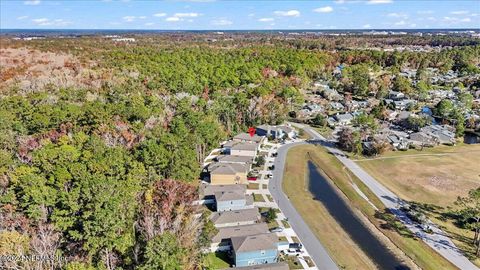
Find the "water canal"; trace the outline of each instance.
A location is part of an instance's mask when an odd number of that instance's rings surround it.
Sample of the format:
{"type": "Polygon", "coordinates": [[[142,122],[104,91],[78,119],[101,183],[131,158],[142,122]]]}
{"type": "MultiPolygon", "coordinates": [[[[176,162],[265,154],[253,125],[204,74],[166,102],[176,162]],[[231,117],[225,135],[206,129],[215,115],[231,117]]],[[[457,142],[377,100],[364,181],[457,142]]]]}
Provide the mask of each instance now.
{"type": "Polygon", "coordinates": [[[318,171],[314,163],[309,161],[308,165],[309,175],[309,186],[310,192],[314,195],[315,199],[323,203],[331,215],[350,236],[352,239],[378,267],[380,269],[393,269],[398,270],[411,269],[405,265],[392,254],[385,245],[376,238],[355,215],[349,207],[336,191],[336,188],[325,178],[327,177],[318,171]]]}

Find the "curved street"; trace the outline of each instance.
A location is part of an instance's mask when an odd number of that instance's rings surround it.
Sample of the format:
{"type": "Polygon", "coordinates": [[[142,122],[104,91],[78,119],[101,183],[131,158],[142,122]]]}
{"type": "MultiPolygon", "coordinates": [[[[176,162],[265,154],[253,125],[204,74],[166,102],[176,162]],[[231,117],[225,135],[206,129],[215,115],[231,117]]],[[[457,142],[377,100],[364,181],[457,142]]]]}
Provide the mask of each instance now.
{"type": "Polygon", "coordinates": [[[296,142],[294,143],[284,145],[278,148],[278,155],[275,159],[275,169],[273,172],[273,178],[271,179],[268,187],[271,194],[281,210],[285,215],[305,247],[318,268],[322,270],[334,270],[339,269],[335,263],[329,255],[324,247],[307,225],[291,203],[283,191],[282,188],[283,175],[287,151],[292,147],[299,145],[306,144],[306,142],[296,142]]]}

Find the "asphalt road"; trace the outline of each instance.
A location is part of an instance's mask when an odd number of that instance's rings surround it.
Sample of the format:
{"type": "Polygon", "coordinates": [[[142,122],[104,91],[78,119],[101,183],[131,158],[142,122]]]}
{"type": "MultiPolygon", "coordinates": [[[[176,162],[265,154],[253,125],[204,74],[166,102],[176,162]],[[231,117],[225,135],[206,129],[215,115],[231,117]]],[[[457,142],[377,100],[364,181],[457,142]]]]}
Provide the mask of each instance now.
{"type": "Polygon", "coordinates": [[[316,237],[293,206],[283,191],[282,188],[283,175],[287,151],[292,147],[307,143],[303,142],[296,142],[279,147],[278,151],[278,155],[275,161],[275,168],[273,172],[273,177],[269,184],[269,190],[281,210],[288,219],[289,223],[297,234],[304,246],[319,269],[324,270],[334,270],[339,269],[335,263],[331,258],[324,247],[316,237]]]}
{"type": "MultiPolygon", "coordinates": [[[[401,209],[399,208],[407,204],[406,203],[371,176],[353,161],[348,158],[344,153],[325,140],[325,138],[311,128],[305,126],[304,130],[314,138],[319,143],[326,147],[330,152],[334,154],[342,164],[353,172],[382,202],[390,210],[406,225],[408,229],[414,233],[433,249],[446,259],[450,261],[460,269],[465,270],[470,270],[479,269],[464,256],[447,235],[432,223],[429,224],[434,233],[430,234],[426,233],[412,222],[401,209]]],[[[283,163],[281,169],[283,172],[283,163]]]]}

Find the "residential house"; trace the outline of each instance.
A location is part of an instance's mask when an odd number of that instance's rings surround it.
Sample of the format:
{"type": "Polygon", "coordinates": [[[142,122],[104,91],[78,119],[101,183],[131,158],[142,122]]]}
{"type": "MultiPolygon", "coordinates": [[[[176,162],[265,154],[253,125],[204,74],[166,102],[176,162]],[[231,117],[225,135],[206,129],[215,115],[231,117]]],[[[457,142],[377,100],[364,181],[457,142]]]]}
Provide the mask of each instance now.
{"type": "Polygon", "coordinates": [[[248,170],[250,170],[252,165],[254,162],[254,157],[250,156],[246,156],[228,155],[221,155],[216,157],[215,156],[214,160],[220,163],[227,163],[242,164],[248,167],[248,170]]]}
{"type": "Polygon", "coordinates": [[[327,119],[327,123],[331,126],[345,126],[351,124],[352,121],[354,117],[352,114],[348,113],[340,114],[338,113],[332,117],[330,117],[327,119]]]}
{"type": "Polygon", "coordinates": [[[210,164],[207,169],[210,176],[210,183],[213,185],[218,185],[239,184],[248,184],[247,177],[248,167],[242,164],[228,163],[220,163],[216,162],[210,164]]]}
{"type": "Polygon", "coordinates": [[[405,98],[405,94],[401,92],[395,91],[390,91],[388,96],[389,98],[390,99],[395,101],[396,100],[401,100],[405,98]]]}
{"type": "Polygon", "coordinates": [[[289,270],[289,267],[287,263],[283,262],[280,262],[276,263],[262,265],[258,265],[242,267],[238,267],[226,269],[224,270],[289,270]]]}
{"type": "Polygon", "coordinates": [[[278,236],[274,233],[266,233],[264,234],[260,234],[245,236],[235,237],[231,238],[235,266],[239,267],[256,265],[273,263],[277,263],[278,253],[278,236]]]}
{"type": "Polygon", "coordinates": [[[343,99],[343,97],[334,89],[332,89],[328,87],[329,88],[325,88],[325,89],[322,93],[323,97],[324,97],[328,100],[339,101],[343,99]]]}
{"type": "Polygon", "coordinates": [[[240,210],[220,212],[215,212],[211,214],[210,219],[214,224],[215,227],[218,228],[233,226],[237,226],[244,225],[254,224],[258,222],[260,218],[259,209],[256,207],[253,208],[240,210]]]}
{"type": "Polygon", "coordinates": [[[216,234],[212,239],[210,248],[211,252],[229,250],[231,249],[231,237],[237,237],[267,233],[269,232],[268,227],[266,223],[256,223],[254,224],[219,228],[216,234]]]}
{"type": "Polygon", "coordinates": [[[307,110],[309,115],[314,115],[323,112],[323,107],[317,104],[308,104],[303,108],[307,110]]]}
{"type": "Polygon", "coordinates": [[[395,149],[400,150],[407,150],[411,144],[411,143],[406,137],[398,135],[399,134],[391,134],[387,136],[388,143],[389,142],[395,149]]]}
{"type": "Polygon", "coordinates": [[[403,100],[397,100],[393,102],[396,110],[403,110],[407,109],[410,104],[415,104],[416,102],[415,100],[405,99],[403,100]]]}
{"type": "Polygon", "coordinates": [[[238,156],[242,156],[255,157],[259,149],[259,144],[255,143],[242,142],[234,145],[230,148],[230,155],[238,156]]]}
{"type": "Polygon", "coordinates": [[[205,200],[205,204],[211,204],[215,203],[215,193],[218,192],[222,191],[226,192],[231,191],[243,194],[245,194],[247,189],[247,185],[243,184],[218,185],[213,185],[204,183],[200,185],[199,191],[201,200],[205,200]]]}
{"type": "Polygon", "coordinates": [[[342,103],[336,102],[330,102],[329,105],[332,110],[341,111],[343,111],[345,109],[344,105],[340,104],[342,103]]]}
{"type": "Polygon", "coordinates": [[[219,191],[215,192],[214,196],[215,196],[216,211],[219,212],[238,210],[245,209],[253,208],[253,195],[246,195],[245,192],[240,192],[236,190],[228,190],[226,191],[219,191]]]}
{"type": "Polygon", "coordinates": [[[437,138],[425,133],[421,131],[419,132],[418,132],[410,134],[409,138],[413,145],[417,146],[426,147],[432,147],[439,144],[437,138]]]}
{"type": "Polygon", "coordinates": [[[260,136],[264,136],[271,137],[274,139],[284,139],[287,137],[291,139],[295,138],[296,137],[296,133],[294,129],[288,126],[284,125],[277,126],[265,125],[261,125],[256,128],[256,133],[260,136]]]}
{"type": "Polygon", "coordinates": [[[455,130],[453,127],[446,125],[430,125],[422,128],[421,127],[421,131],[427,134],[437,138],[437,141],[441,144],[453,145],[456,143],[455,136],[455,130]]]}
{"type": "Polygon", "coordinates": [[[252,143],[256,143],[258,144],[263,142],[264,138],[255,134],[252,136],[251,137],[249,133],[240,133],[233,137],[233,141],[243,142],[252,143]]]}

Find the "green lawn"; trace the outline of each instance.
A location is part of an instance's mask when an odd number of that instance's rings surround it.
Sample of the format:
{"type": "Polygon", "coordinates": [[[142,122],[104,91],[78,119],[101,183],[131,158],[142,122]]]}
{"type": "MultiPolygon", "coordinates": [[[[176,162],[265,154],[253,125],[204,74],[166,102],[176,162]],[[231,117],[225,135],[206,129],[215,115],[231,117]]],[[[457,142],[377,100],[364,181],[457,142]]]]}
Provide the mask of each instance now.
{"type": "Polygon", "coordinates": [[[265,200],[263,196],[261,195],[263,194],[254,194],[256,193],[253,194],[254,198],[254,202],[265,202],[265,200]]]}
{"type": "Polygon", "coordinates": [[[282,224],[284,228],[290,228],[290,224],[285,220],[282,220],[282,224]]]}
{"type": "Polygon", "coordinates": [[[231,267],[229,263],[230,259],[228,257],[227,253],[223,252],[217,252],[213,253],[209,253],[206,258],[206,263],[210,270],[211,269],[223,269],[231,267]]]}

